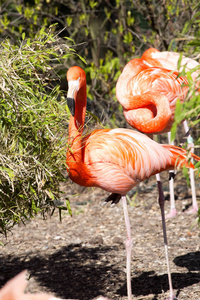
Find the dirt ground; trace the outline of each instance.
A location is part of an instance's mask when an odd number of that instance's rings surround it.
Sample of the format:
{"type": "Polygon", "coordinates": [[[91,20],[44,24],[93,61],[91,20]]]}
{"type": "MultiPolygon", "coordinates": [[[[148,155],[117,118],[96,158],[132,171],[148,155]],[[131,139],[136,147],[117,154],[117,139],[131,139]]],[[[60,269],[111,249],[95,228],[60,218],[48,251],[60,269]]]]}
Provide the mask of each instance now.
{"type": "MultiPolygon", "coordinates": [[[[27,269],[30,276],[27,290],[31,292],[43,291],[50,292],[59,298],[89,300],[101,295],[107,296],[111,299],[126,299],[126,258],[124,242],[126,236],[122,206],[121,202],[113,208],[109,204],[102,206],[102,200],[106,198],[107,193],[99,189],[89,189],[79,188],[74,184],[70,187],[62,187],[70,199],[74,217],[70,217],[67,213],[63,213],[61,224],[57,213],[44,221],[40,216],[25,225],[16,226],[7,238],[1,237],[0,272],[0,286],[22,270],[27,269]],[[77,191],[77,195],[73,196],[77,191]]],[[[169,294],[165,257],[159,207],[157,201],[157,188],[154,176],[147,181],[132,190],[131,201],[128,208],[131,222],[133,239],[132,262],[132,287],[134,299],[165,299],[169,294]]],[[[176,296],[181,300],[185,299],[200,300],[200,228],[197,223],[197,216],[183,213],[184,209],[191,203],[190,192],[187,187],[185,180],[178,174],[176,178],[175,193],[178,198],[176,202],[178,213],[177,217],[167,220],[167,226],[170,260],[174,288],[176,296]]],[[[166,197],[168,199],[168,174],[164,171],[162,179],[166,197]]],[[[196,182],[198,199],[200,201],[200,182],[196,182]]],[[[166,201],[165,211],[169,211],[169,201],[166,201]]]]}

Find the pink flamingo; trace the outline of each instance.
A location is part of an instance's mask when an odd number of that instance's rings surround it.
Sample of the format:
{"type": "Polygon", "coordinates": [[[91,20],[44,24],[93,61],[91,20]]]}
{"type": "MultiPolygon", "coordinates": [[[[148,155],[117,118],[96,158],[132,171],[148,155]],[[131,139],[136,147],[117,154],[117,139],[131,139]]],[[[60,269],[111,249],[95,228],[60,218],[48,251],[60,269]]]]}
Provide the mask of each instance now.
{"type": "MultiPolygon", "coordinates": [[[[180,54],[175,52],[165,51],[161,52],[154,48],[148,48],[143,54],[141,58],[147,62],[152,66],[165,68],[171,70],[177,70],[178,66],[178,62],[180,58],[180,54]]],[[[190,70],[195,70],[191,73],[194,83],[196,82],[200,71],[200,69],[196,70],[199,65],[198,62],[188,57],[182,56],[180,64],[180,69],[177,71],[181,72],[184,68],[186,72],[190,70]]],[[[174,172],[170,170],[170,179],[169,183],[170,189],[170,210],[169,214],[167,214],[166,218],[174,217],[177,213],[175,206],[174,187],[174,172]]],[[[190,180],[192,195],[192,209],[187,212],[189,213],[197,213],[198,209],[195,186],[194,174],[194,170],[190,168],[190,180]]],[[[194,152],[194,145],[192,137],[189,133],[189,129],[188,124],[185,119],[183,122],[184,129],[187,136],[188,147],[194,152]]],[[[169,130],[168,135],[168,139],[169,143],[174,144],[171,140],[171,133],[169,130]]],[[[199,83],[196,83],[196,87],[198,88],[199,83]]]]}
{"type": "MultiPolygon", "coordinates": [[[[118,79],[116,87],[116,94],[118,101],[122,104],[125,117],[128,123],[133,127],[144,133],[146,133],[153,138],[153,134],[158,134],[170,131],[174,121],[174,117],[176,102],[179,97],[182,103],[185,99],[188,91],[188,82],[186,77],[180,76],[178,72],[169,70],[161,67],[153,67],[149,64],[152,63],[152,59],[147,62],[142,59],[133,59],[125,66],[122,73],[118,79]]],[[[165,217],[168,218],[176,215],[175,207],[175,203],[172,203],[170,213],[165,217]]],[[[173,192],[173,178],[170,181],[170,191],[173,192]]],[[[194,201],[193,205],[195,212],[198,209],[197,202],[194,201]]],[[[187,130],[187,124],[185,121],[184,125],[187,130]]],[[[157,174],[157,179],[160,180],[159,174],[157,174]]],[[[193,176],[194,178],[194,173],[192,171],[193,176]]]]}
{"type": "MultiPolygon", "coordinates": [[[[131,269],[130,267],[132,242],[130,224],[128,214],[126,199],[126,193],[140,182],[161,171],[172,169],[176,167],[185,165],[192,168],[195,166],[187,162],[187,154],[186,150],[170,145],[160,145],[145,135],[141,133],[128,129],[119,128],[117,129],[105,129],[95,130],[87,135],[83,135],[87,99],[86,94],[86,76],[84,71],[78,66],[74,66],[69,69],[67,73],[68,89],[67,100],[71,115],[69,125],[69,132],[67,158],[66,159],[68,174],[72,181],[82,186],[91,187],[99,187],[107,191],[112,193],[108,200],[118,201],[121,197],[123,206],[127,233],[126,247],[127,257],[127,283],[128,299],[132,300],[131,281],[131,269]]],[[[164,205],[161,182],[158,182],[159,192],[159,198],[162,215],[164,217],[164,205]]],[[[172,286],[168,255],[166,255],[167,261],[170,290],[170,299],[175,299],[172,286]]],[[[163,227],[165,239],[165,247],[167,252],[167,243],[165,222],[163,218],[163,227]]],[[[191,154],[195,159],[200,160],[197,156],[191,154]]]]}

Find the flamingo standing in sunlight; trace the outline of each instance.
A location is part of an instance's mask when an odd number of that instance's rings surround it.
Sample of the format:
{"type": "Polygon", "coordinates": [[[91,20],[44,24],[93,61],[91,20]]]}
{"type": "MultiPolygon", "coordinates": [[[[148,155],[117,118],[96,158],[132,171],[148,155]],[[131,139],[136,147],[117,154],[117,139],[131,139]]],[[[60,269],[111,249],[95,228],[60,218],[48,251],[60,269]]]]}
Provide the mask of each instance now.
{"type": "MultiPolygon", "coordinates": [[[[153,134],[159,134],[165,132],[169,132],[174,121],[174,117],[176,102],[178,98],[183,102],[185,100],[188,90],[188,82],[186,77],[182,76],[176,77],[180,74],[178,72],[169,70],[161,67],[152,67],[152,59],[147,61],[140,59],[133,59],[125,66],[122,73],[118,79],[116,87],[116,94],[118,101],[122,104],[125,117],[128,123],[133,127],[144,133],[145,133],[153,137],[153,134]]],[[[165,218],[169,218],[176,215],[175,204],[173,201],[170,212],[165,218]]],[[[193,208],[197,213],[198,208],[196,199],[194,196],[193,204],[193,208]]],[[[171,178],[170,183],[170,192],[173,193],[173,181],[171,178]]],[[[185,128],[187,129],[187,123],[184,123],[185,128]]],[[[158,173],[156,178],[160,180],[158,173]]]]}
{"type": "MultiPolygon", "coordinates": [[[[127,234],[126,246],[127,256],[127,283],[128,299],[132,300],[131,283],[131,271],[130,267],[132,242],[130,224],[128,214],[126,199],[126,193],[140,182],[159,172],[181,166],[185,165],[192,168],[194,167],[192,163],[188,163],[186,157],[187,153],[186,150],[170,145],[160,145],[145,135],[141,133],[128,129],[118,128],[120,129],[102,129],[93,131],[89,134],[83,136],[86,108],[86,77],[85,73],[80,67],[74,66],[69,69],[67,73],[68,89],[67,100],[71,115],[69,125],[69,129],[68,148],[66,160],[68,173],[72,181],[82,186],[91,187],[99,187],[107,191],[112,193],[108,200],[118,201],[122,198],[127,234]]],[[[170,300],[175,299],[171,282],[171,278],[169,266],[169,260],[167,255],[167,262],[170,291],[170,300]]],[[[161,183],[158,183],[160,193],[159,198],[162,215],[164,216],[163,196],[162,192],[161,183]]],[[[166,238],[165,222],[163,220],[164,231],[165,240],[166,238]]],[[[191,154],[195,159],[200,160],[197,156],[191,154]]]]}
{"type": "MultiPolygon", "coordinates": [[[[162,67],[171,70],[178,70],[178,64],[180,57],[179,53],[169,51],[165,51],[161,52],[154,48],[148,48],[143,54],[141,58],[147,62],[152,66],[157,67],[162,67]]],[[[185,72],[193,70],[191,74],[193,80],[197,88],[198,88],[199,83],[196,82],[200,71],[198,62],[188,57],[182,56],[181,58],[179,72],[181,72],[184,67],[185,72]]],[[[174,217],[177,213],[175,206],[174,187],[174,172],[170,170],[170,185],[169,183],[170,189],[170,212],[166,217],[174,217]]],[[[195,183],[194,174],[194,170],[190,168],[190,180],[192,195],[192,209],[188,213],[196,213],[198,210],[198,206],[196,196],[195,183]]],[[[194,148],[193,139],[189,133],[189,129],[186,119],[183,123],[185,132],[187,136],[188,147],[194,152],[194,148]]],[[[175,144],[171,139],[171,133],[169,130],[168,135],[168,139],[169,143],[175,144]]]]}

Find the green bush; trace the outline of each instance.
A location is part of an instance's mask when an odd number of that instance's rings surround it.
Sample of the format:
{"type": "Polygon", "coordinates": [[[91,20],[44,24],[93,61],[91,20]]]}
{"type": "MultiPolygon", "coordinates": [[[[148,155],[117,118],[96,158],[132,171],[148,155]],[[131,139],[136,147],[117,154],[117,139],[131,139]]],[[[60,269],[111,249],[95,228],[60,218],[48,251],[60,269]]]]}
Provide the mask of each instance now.
{"type": "Polygon", "coordinates": [[[50,33],[46,33],[42,28],[40,32],[33,41],[29,38],[25,40],[25,34],[21,34],[23,39],[19,46],[12,45],[7,39],[0,46],[1,61],[0,62],[0,232],[4,233],[16,223],[32,217],[40,210],[43,214],[56,206],[56,200],[60,199],[59,182],[66,180],[61,172],[65,167],[65,159],[67,135],[67,128],[69,116],[67,115],[66,104],[62,99],[58,84],[60,79],[56,73],[55,67],[56,63],[62,63],[71,55],[69,47],[66,44],[62,43],[50,33]]]}

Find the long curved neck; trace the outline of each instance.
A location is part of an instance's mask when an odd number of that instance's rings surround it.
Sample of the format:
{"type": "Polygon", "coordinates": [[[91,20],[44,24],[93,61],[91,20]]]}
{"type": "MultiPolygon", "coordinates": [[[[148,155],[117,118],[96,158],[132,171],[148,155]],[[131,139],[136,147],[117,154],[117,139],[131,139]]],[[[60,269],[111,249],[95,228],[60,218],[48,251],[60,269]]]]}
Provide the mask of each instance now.
{"type": "Polygon", "coordinates": [[[151,92],[147,92],[141,95],[136,95],[129,97],[127,103],[126,107],[123,108],[125,117],[128,123],[133,127],[144,133],[149,133],[162,132],[167,126],[170,121],[172,114],[170,107],[169,102],[166,96],[151,92]],[[128,105],[129,101],[129,107],[128,105]]]}
{"type": "Polygon", "coordinates": [[[86,104],[87,100],[86,95],[86,85],[83,85],[78,91],[76,95],[75,104],[75,113],[74,118],[71,114],[69,125],[69,132],[68,143],[70,151],[76,161],[78,160],[81,161],[82,155],[82,135],[84,127],[85,118],[86,110],[86,104]]]}
{"type": "Polygon", "coordinates": [[[133,78],[139,74],[142,71],[149,68],[149,67],[143,60],[139,59],[132,59],[132,60],[128,62],[126,66],[124,68],[122,73],[119,77],[116,86],[116,96],[118,100],[124,108],[125,104],[126,100],[125,94],[128,86],[133,78]]]}

